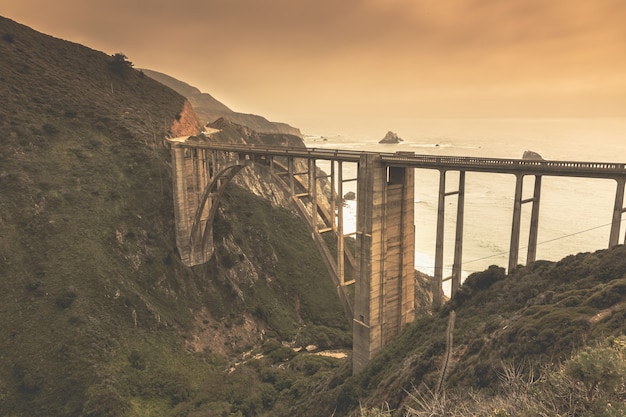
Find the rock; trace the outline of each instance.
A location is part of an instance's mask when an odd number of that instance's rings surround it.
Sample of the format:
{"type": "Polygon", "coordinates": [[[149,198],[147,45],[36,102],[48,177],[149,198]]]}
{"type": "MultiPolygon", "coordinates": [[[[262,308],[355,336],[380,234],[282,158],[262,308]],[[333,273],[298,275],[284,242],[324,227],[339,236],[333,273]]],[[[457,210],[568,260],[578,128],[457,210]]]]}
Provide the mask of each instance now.
{"type": "Polygon", "coordinates": [[[537,160],[543,160],[543,157],[538,153],[533,151],[527,150],[523,153],[522,159],[537,160]]]}
{"type": "Polygon", "coordinates": [[[355,200],[356,198],[356,196],[354,192],[350,191],[351,192],[347,192],[343,197],[344,200],[355,200]]]}
{"type": "Polygon", "coordinates": [[[395,144],[399,143],[403,141],[397,134],[391,131],[388,131],[384,138],[378,142],[381,144],[395,144]]]}

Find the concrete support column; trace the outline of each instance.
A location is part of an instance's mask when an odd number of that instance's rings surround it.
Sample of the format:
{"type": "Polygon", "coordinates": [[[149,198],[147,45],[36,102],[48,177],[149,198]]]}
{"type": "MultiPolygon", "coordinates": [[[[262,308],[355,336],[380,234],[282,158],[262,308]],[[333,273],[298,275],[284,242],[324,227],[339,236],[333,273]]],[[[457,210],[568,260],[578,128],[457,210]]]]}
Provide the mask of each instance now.
{"type": "MultiPolygon", "coordinates": [[[[624,207],[624,195],[626,179],[624,178],[618,178],[617,181],[617,186],[611,228],[609,242],[609,248],[610,248],[619,244],[619,237],[621,225],[621,221],[622,215],[626,210],[624,207]]],[[[626,244],[626,234],[625,236],[624,244],[626,244]]]]}
{"type": "Polygon", "coordinates": [[[374,355],[400,331],[402,325],[413,320],[414,308],[414,247],[415,243],[414,220],[414,179],[413,168],[384,167],[379,155],[363,154],[360,159],[358,188],[356,249],[357,253],[357,276],[355,290],[355,302],[353,328],[353,373],[359,373],[374,355]]]}
{"type": "Polygon", "coordinates": [[[443,261],[444,239],[445,209],[446,171],[442,170],[441,169],[440,174],[438,200],[438,209],[436,235],[435,263],[434,270],[434,279],[432,283],[433,303],[433,309],[439,309],[442,304],[443,291],[442,287],[443,275],[443,261]]]}
{"type": "Polygon", "coordinates": [[[290,181],[289,186],[290,184],[291,195],[294,196],[295,194],[295,186],[294,169],[295,171],[294,165],[294,161],[293,157],[289,157],[288,162],[289,179],[290,181]]]}
{"type": "Polygon", "coordinates": [[[526,263],[531,263],[535,261],[536,257],[538,237],[539,211],[540,204],[541,186],[542,177],[539,175],[535,175],[534,191],[532,201],[532,206],[530,227],[528,249],[526,263]]]}
{"type": "Polygon", "coordinates": [[[337,235],[338,239],[337,250],[337,270],[341,285],[345,285],[345,262],[344,253],[345,249],[344,245],[343,220],[343,172],[342,161],[337,161],[338,166],[337,169],[337,235]]]}
{"type": "Polygon", "coordinates": [[[465,184],[465,171],[459,171],[459,185],[457,205],[457,214],[456,225],[455,244],[454,259],[452,271],[451,291],[451,295],[454,295],[461,285],[462,265],[463,232],[464,218],[464,206],[465,184]]]}
{"type": "Polygon", "coordinates": [[[309,194],[311,197],[311,225],[314,230],[318,231],[318,221],[317,204],[318,206],[317,197],[317,171],[315,161],[314,159],[308,159],[309,183],[309,194]]]}
{"type": "Polygon", "coordinates": [[[523,188],[523,174],[516,174],[516,186],[515,190],[513,214],[511,237],[509,255],[508,274],[518,265],[520,235],[521,219],[522,196],[523,188]]]}
{"type": "Polygon", "coordinates": [[[202,241],[193,243],[191,237],[193,224],[202,194],[205,189],[201,189],[203,175],[200,169],[200,160],[197,153],[187,148],[174,144],[171,149],[173,173],[174,209],[176,229],[176,242],[182,262],[188,266],[200,264],[206,262],[212,254],[213,246],[211,241],[209,245],[204,246],[202,241]]]}

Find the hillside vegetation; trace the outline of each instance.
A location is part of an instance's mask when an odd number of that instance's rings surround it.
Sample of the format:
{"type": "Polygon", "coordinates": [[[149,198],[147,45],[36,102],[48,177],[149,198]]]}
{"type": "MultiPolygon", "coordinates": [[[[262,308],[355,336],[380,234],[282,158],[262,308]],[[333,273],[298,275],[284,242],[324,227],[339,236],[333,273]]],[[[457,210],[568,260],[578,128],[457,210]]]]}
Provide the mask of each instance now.
{"type": "Polygon", "coordinates": [[[626,247],[619,246],[612,249],[569,256],[558,262],[539,261],[525,267],[520,266],[508,276],[497,265],[468,277],[458,293],[437,313],[417,319],[359,375],[350,377],[348,371],[318,386],[317,391],[299,406],[309,415],[323,416],[355,413],[359,415],[458,416],[626,416],[626,247]],[[456,315],[449,361],[445,364],[449,320],[452,312],[456,315]]]}
{"type": "MultiPolygon", "coordinates": [[[[440,311],[430,312],[426,277],[416,272],[419,316],[358,375],[352,375],[351,360],[314,355],[298,348],[313,344],[322,349],[350,349],[350,325],[305,226],[262,176],[247,175],[227,189],[214,223],[215,255],[208,264],[189,269],[180,263],[175,247],[170,156],[165,137],[197,134],[200,124],[186,98],[132,68],[130,60],[121,53],[112,56],[42,34],[0,16],[0,382],[0,415],[13,417],[76,416],[176,416],[486,416],[622,416],[626,414],[626,247],[568,256],[559,262],[539,261],[506,274],[497,265],[469,277],[460,290],[440,311]]],[[[209,140],[299,145],[298,137],[284,134],[265,134],[221,118],[209,140]]]]}
{"type": "MultiPolygon", "coordinates": [[[[338,366],[339,360],[308,356],[296,357],[278,386],[271,365],[296,355],[291,346],[314,344],[327,348],[349,347],[349,327],[336,293],[303,223],[288,210],[271,206],[270,202],[232,185],[225,195],[215,228],[222,244],[210,264],[189,269],[180,264],[175,248],[170,154],[163,138],[198,133],[200,124],[185,98],[133,68],[131,60],[120,53],[112,56],[42,34],[0,16],[0,292],[0,416],[142,416],[197,415],[257,415],[271,409],[283,397],[292,398],[305,374],[338,366]],[[248,354],[265,354],[267,365],[234,365],[248,354]],[[289,231],[289,240],[277,232],[277,223],[289,231]]],[[[222,141],[236,140],[224,134],[222,141]]]]}

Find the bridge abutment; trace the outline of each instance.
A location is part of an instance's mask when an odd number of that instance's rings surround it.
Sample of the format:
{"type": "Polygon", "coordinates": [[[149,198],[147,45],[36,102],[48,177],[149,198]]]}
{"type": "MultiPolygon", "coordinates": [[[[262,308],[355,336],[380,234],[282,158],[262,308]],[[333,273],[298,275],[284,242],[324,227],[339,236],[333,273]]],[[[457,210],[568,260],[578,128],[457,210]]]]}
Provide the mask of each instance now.
{"type": "Polygon", "coordinates": [[[357,273],[354,308],[353,333],[353,372],[357,373],[362,370],[373,356],[394,337],[398,334],[404,324],[414,320],[414,255],[415,242],[414,219],[414,169],[402,167],[387,167],[377,155],[363,154],[359,164],[359,178],[357,194],[358,203],[356,243],[357,273]]]}
{"type": "MultiPolygon", "coordinates": [[[[191,239],[195,220],[197,216],[198,209],[201,205],[204,192],[209,180],[208,163],[205,150],[187,147],[183,147],[173,144],[171,152],[174,183],[174,207],[176,230],[176,242],[182,262],[188,266],[198,265],[208,262],[212,255],[213,248],[212,239],[212,233],[208,233],[206,237],[210,242],[195,241],[191,239]]],[[[207,222],[209,206],[205,205],[199,216],[203,228],[207,222]]]]}

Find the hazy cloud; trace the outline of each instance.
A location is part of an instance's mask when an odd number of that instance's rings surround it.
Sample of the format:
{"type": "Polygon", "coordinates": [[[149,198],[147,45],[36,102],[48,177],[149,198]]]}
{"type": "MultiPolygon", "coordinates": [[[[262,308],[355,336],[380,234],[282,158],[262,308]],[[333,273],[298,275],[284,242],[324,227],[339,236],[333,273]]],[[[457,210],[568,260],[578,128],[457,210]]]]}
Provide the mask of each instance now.
{"type": "Polygon", "coordinates": [[[366,115],[387,113],[427,113],[436,108],[441,115],[469,114],[480,108],[480,114],[537,112],[537,102],[551,103],[547,110],[558,112],[626,114],[623,97],[626,93],[626,2],[622,0],[319,0],[184,0],[175,2],[163,0],[59,0],[52,2],[22,0],[3,0],[3,15],[52,35],[86,44],[109,53],[124,51],[136,65],[166,72],[213,94],[238,110],[259,112],[297,125],[303,113],[316,114],[321,118],[350,113],[366,115]],[[447,105],[432,106],[445,98],[447,105]]]}

